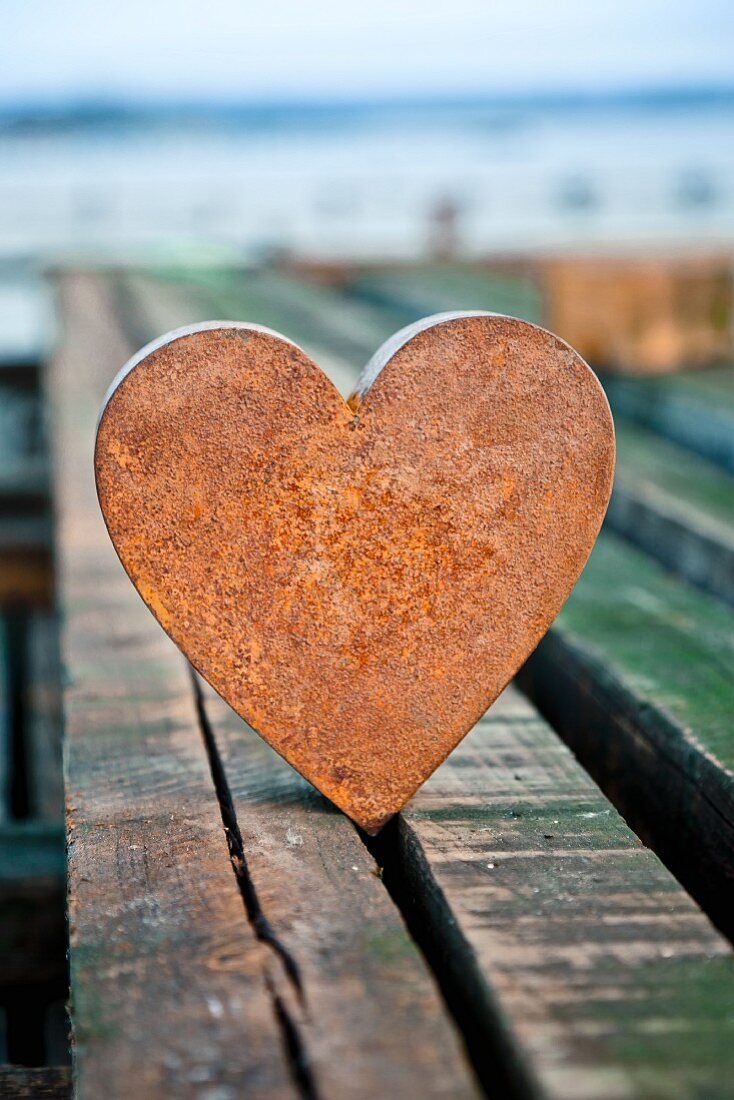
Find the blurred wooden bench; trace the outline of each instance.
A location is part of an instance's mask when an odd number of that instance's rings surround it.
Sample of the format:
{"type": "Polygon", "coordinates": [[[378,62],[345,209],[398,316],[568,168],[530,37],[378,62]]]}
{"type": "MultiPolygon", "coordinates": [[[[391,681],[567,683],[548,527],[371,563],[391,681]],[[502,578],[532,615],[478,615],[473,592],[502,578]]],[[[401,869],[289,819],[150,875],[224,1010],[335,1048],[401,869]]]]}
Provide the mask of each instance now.
{"type": "MultiPolygon", "coordinates": [[[[513,686],[383,835],[369,842],[273,753],[191,671],[134,593],[109,544],[95,499],[90,453],[100,399],[116,370],[141,343],[183,323],[219,317],[247,319],[277,327],[304,345],[346,392],[362,363],[395,326],[395,309],[277,272],[195,271],[67,275],[58,282],[63,338],[47,377],[53,424],[58,584],[64,665],[71,984],[75,1094],[80,1097],[439,1097],[477,1096],[595,1100],[727,1097],[734,1079],[734,964],[726,934],[734,931],[733,632],[729,593],[693,588],[684,566],[621,534],[605,533],[575,593],[548,637],[513,686]]],[[[651,515],[663,514],[659,496],[640,492],[634,446],[650,450],[643,477],[663,493],[669,454],[626,428],[620,438],[622,481],[651,515]]],[[[710,519],[716,545],[727,546],[732,522],[724,503],[708,504],[706,474],[723,495],[729,474],[704,465],[690,529],[710,519]]],[[[686,524],[686,497],[673,488],[679,523],[686,524]]]]}

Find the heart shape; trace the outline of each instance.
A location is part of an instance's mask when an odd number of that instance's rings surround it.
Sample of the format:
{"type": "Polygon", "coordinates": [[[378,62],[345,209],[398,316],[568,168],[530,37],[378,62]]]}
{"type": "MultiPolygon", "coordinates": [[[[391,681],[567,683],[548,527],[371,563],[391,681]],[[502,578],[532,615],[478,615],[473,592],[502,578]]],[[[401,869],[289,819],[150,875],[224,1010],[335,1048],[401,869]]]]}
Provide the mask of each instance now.
{"type": "Polygon", "coordinates": [[[279,334],[251,325],[215,321],[170,333],[135,356],[114,381],[98,426],[95,460],[98,493],[107,528],[124,567],[159,623],[214,689],[293,766],[370,834],[380,830],[480,718],[541,639],[572,589],[594,545],[611,493],[615,435],[607,401],[593,372],[567,344],[534,325],[494,314],[439,314],[398,333],[373,357],[348,403],[303,351],[279,334]]]}

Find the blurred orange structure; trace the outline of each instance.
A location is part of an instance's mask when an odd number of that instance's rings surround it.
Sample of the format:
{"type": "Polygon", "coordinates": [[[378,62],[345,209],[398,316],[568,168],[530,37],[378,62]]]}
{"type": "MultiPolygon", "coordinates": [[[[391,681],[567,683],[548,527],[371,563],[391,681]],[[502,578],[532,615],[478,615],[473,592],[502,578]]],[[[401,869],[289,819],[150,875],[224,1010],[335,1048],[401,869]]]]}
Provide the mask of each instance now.
{"type": "Polygon", "coordinates": [[[605,257],[565,257],[539,261],[539,280],[543,289],[545,323],[597,366],[612,372],[655,375],[711,365],[731,358],[734,353],[734,264],[729,254],[690,257],[660,257],[653,259],[605,257]]]}

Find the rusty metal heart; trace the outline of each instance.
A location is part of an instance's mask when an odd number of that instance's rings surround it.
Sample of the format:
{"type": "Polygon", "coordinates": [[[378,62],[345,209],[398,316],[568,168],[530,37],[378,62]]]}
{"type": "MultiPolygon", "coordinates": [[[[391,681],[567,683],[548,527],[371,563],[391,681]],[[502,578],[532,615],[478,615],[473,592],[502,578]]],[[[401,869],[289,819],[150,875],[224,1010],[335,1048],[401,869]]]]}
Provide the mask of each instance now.
{"type": "Polygon", "coordinates": [[[115,379],[100,419],[95,458],[98,493],[106,524],[123,565],[149,609],[198,671],[285,759],[369,833],[376,833],[428,777],[492,703],[550,626],[588,559],[607,506],[613,477],[614,433],[608,405],[595,375],[568,345],[536,326],[500,315],[438,314],[394,336],[374,357],[347,403],[315,363],[286,338],[256,326],[219,322],[176,331],[142,350],[115,379]]]}

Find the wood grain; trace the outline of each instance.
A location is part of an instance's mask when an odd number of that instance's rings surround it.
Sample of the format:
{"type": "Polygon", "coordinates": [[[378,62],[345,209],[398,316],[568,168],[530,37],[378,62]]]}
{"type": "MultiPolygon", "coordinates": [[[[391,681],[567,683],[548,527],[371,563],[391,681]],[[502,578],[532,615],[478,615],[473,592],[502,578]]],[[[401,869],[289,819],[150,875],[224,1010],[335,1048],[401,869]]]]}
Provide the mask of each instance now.
{"type": "Polygon", "coordinates": [[[207,1089],[219,1096],[292,1097],[300,1093],[283,1051],[282,1033],[266,983],[273,962],[248,925],[227,855],[218,806],[199,729],[188,671],[183,661],[131,589],[109,543],[95,500],[91,458],[97,407],[110,376],[131,351],[117,329],[104,294],[91,278],[75,275],[62,281],[60,295],[65,335],[50,374],[59,555],[59,597],[63,619],[62,648],[69,684],[65,692],[67,819],[69,851],[69,905],[75,1095],[79,1098],[157,1096],[201,1097],[207,1089]]]}
{"type": "Polygon", "coordinates": [[[583,576],[555,626],[528,663],[520,681],[581,760],[644,839],[651,844],[727,934],[734,937],[734,745],[731,734],[731,716],[734,711],[734,635],[731,612],[721,604],[679,582],[649,558],[610,535],[600,540],[583,576]]]}
{"type": "Polygon", "coordinates": [[[734,962],[727,944],[651,852],[645,849],[566,749],[523,697],[510,689],[414,799],[381,844],[385,880],[406,909],[410,925],[434,960],[452,1005],[468,1035],[490,1094],[504,1083],[495,1079],[497,1056],[484,1037],[483,1022],[500,1008],[506,1022],[507,1042],[518,1046],[510,1084],[519,1093],[569,1100],[657,1100],[662,1097],[704,1100],[726,1097],[734,1070],[730,1037],[734,1011],[734,962]]]}

